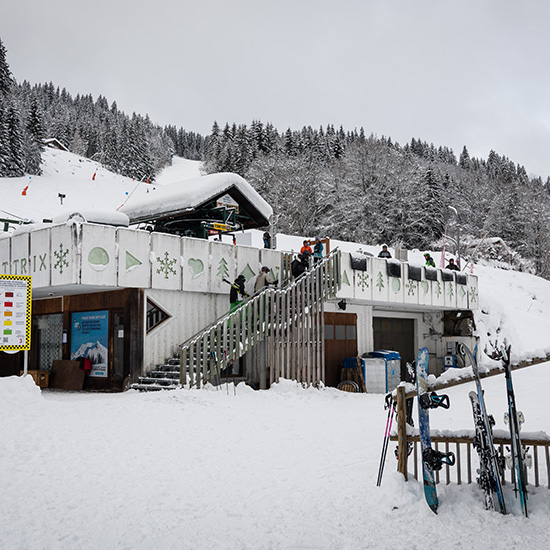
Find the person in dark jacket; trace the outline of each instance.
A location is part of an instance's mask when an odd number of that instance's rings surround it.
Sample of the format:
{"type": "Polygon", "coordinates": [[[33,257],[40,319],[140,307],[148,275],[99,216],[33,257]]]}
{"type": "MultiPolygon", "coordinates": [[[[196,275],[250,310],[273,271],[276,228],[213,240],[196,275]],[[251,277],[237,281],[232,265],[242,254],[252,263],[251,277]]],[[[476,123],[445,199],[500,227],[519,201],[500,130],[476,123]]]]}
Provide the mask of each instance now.
{"type": "Polygon", "coordinates": [[[454,263],[454,259],[452,257],[449,261],[448,266],[447,264],[446,269],[459,271],[460,269],[457,264],[454,263]]]}
{"type": "Polygon", "coordinates": [[[263,238],[264,248],[270,249],[271,247],[271,237],[270,233],[266,231],[265,233],[264,231],[263,238]]]}
{"type": "Polygon", "coordinates": [[[239,299],[239,295],[241,295],[243,299],[248,297],[248,295],[245,290],[245,286],[246,278],[241,273],[235,280],[231,285],[230,292],[230,311],[232,311],[238,307],[242,303],[242,299],[239,299]]]}
{"type": "Polygon", "coordinates": [[[313,257],[315,262],[317,262],[321,260],[323,256],[323,252],[324,248],[323,244],[319,237],[315,237],[315,244],[313,250],[313,257]]]}
{"type": "Polygon", "coordinates": [[[388,249],[387,245],[383,245],[381,250],[378,255],[379,258],[392,258],[391,254],[388,250],[388,249]]]}
{"type": "Polygon", "coordinates": [[[291,272],[294,279],[298,278],[305,272],[308,267],[308,257],[304,258],[304,254],[298,254],[297,258],[294,259],[291,264],[291,272]]]}

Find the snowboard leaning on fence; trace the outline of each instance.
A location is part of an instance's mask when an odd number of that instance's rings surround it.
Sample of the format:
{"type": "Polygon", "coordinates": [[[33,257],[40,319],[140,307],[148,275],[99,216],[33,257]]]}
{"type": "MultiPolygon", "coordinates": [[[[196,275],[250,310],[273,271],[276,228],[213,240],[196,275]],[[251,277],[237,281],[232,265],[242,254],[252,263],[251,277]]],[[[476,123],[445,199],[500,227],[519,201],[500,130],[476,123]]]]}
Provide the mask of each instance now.
{"type": "Polygon", "coordinates": [[[493,432],[494,418],[487,413],[475,354],[467,346],[463,345],[465,352],[469,359],[472,366],[474,379],[476,384],[476,391],[471,391],[469,395],[471,402],[475,428],[474,446],[478,452],[480,464],[478,483],[485,494],[485,504],[487,509],[496,510],[504,514],[507,513],[502,489],[503,483],[503,461],[494,446],[493,439],[493,432]]]}
{"type": "Polygon", "coordinates": [[[508,412],[505,416],[505,422],[507,421],[510,429],[511,445],[509,461],[513,479],[516,497],[519,496],[523,515],[528,518],[527,503],[527,489],[525,463],[525,452],[522,445],[519,433],[523,417],[521,413],[517,411],[514,392],[511,375],[510,354],[510,346],[506,346],[502,351],[502,359],[505,372],[507,392],[508,408],[508,412]]]}
{"type": "Polygon", "coordinates": [[[425,498],[432,511],[436,514],[439,505],[434,472],[441,469],[442,464],[454,465],[455,458],[453,453],[442,453],[432,448],[431,443],[429,416],[429,409],[438,407],[449,408],[450,404],[448,396],[444,395],[440,396],[434,392],[430,392],[428,388],[427,372],[428,368],[429,352],[427,348],[423,346],[418,353],[416,363],[416,377],[419,423],[422,457],[423,479],[425,498]]]}

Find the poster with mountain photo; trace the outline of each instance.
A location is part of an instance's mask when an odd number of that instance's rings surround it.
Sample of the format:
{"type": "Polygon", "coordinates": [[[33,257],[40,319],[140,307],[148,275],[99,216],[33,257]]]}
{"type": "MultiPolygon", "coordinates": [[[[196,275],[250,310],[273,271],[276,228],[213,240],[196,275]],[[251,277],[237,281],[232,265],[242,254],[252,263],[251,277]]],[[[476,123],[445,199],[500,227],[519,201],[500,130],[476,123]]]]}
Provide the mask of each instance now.
{"type": "Polygon", "coordinates": [[[108,318],[109,313],[106,309],[101,311],[71,313],[71,360],[76,360],[82,357],[89,359],[92,364],[92,368],[89,377],[108,377],[108,329],[109,325],[108,318]]]}

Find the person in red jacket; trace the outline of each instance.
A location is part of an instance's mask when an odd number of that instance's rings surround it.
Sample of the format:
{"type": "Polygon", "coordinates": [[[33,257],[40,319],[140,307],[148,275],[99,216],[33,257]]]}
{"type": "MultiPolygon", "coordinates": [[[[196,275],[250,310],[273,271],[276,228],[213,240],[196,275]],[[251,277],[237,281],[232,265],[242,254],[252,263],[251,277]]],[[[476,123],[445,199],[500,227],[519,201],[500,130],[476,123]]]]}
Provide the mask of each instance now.
{"type": "Polygon", "coordinates": [[[313,255],[313,251],[310,245],[308,240],[304,240],[303,243],[303,245],[300,251],[300,255],[304,253],[304,251],[308,251],[310,255],[313,255]]]}

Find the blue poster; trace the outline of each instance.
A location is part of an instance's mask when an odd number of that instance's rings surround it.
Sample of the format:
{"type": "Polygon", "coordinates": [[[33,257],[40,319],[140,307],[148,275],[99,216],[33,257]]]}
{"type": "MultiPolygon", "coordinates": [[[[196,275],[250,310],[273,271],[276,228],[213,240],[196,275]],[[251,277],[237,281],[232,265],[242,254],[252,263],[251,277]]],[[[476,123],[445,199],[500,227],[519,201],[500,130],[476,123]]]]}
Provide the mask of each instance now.
{"type": "Polygon", "coordinates": [[[72,313],[71,324],[71,360],[76,360],[81,357],[88,358],[92,364],[92,369],[89,375],[91,377],[107,377],[108,373],[108,310],[99,311],[72,313]]]}

